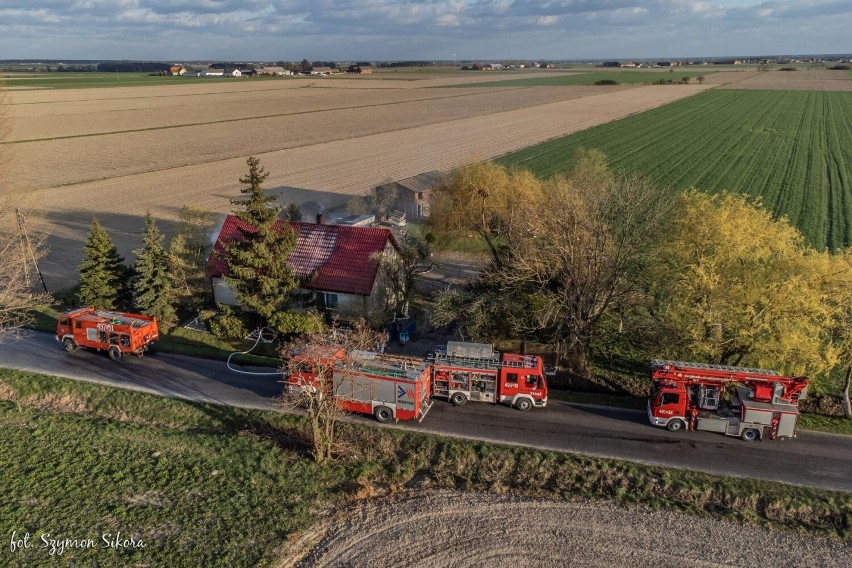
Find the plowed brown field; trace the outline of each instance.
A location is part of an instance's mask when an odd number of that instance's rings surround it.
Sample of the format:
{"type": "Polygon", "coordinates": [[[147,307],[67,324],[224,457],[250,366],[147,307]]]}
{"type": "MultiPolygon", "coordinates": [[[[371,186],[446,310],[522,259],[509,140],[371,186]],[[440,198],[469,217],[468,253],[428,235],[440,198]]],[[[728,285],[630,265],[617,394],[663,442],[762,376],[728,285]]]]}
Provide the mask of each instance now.
{"type": "Polygon", "coordinates": [[[728,84],[723,88],[738,89],[767,90],[796,90],[819,91],[835,91],[848,92],[852,91],[852,80],[846,71],[840,70],[833,71],[829,70],[811,70],[799,69],[795,71],[782,71],[775,69],[771,71],[759,72],[751,72],[747,78],[728,84]]]}
{"type": "Polygon", "coordinates": [[[138,246],[144,212],[150,209],[168,231],[181,205],[192,205],[223,214],[232,208],[228,200],[237,194],[247,155],[257,155],[270,174],[266,187],[304,205],[307,212],[337,205],[387,179],[399,179],[430,170],[448,170],[466,161],[487,159],[536,143],[659,106],[708,88],[700,85],[654,86],[495,88],[443,89],[434,87],[471,79],[442,77],[415,81],[332,79],[194,84],[183,86],[8,92],[7,114],[10,131],[1,149],[10,161],[0,194],[22,201],[23,206],[42,211],[52,250],[43,267],[52,289],[74,281],[87,229],[94,215],[102,221],[125,256],[138,246]]]}
{"type": "Polygon", "coordinates": [[[369,501],[329,517],[283,548],[278,566],[319,567],[395,567],[444,566],[506,568],[533,566],[634,567],[711,567],[722,566],[779,567],[848,566],[852,559],[852,549],[846,543],[675,512],[636,508],[625,509],[605,502],[574,502],[452,492],[427,493],[405,499],[369,501]]]}

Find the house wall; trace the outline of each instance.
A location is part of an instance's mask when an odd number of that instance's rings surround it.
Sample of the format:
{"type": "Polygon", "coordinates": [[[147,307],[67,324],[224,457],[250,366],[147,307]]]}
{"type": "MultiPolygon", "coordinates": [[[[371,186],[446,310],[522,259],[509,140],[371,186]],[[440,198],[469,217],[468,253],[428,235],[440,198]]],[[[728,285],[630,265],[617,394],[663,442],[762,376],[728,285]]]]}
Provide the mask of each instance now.
{"type": "Polygon", "coordinates": [[[232,290],[225,282],[222,278],[211,278],[212,284],[214,300],[217,304],[222,304],[232,306],[239,306],[240,304],[236,298],[232,290]]]}
{"type": "Polygon", "coordinates": [[[414,192],[407,188],[397,186],[397,197],[396,206],[405,211],[407,220],[420,220],[429,216],[428,196],[428,192],[414,192]],[[424,194],[421,199],[419,193],[424,194]]]}

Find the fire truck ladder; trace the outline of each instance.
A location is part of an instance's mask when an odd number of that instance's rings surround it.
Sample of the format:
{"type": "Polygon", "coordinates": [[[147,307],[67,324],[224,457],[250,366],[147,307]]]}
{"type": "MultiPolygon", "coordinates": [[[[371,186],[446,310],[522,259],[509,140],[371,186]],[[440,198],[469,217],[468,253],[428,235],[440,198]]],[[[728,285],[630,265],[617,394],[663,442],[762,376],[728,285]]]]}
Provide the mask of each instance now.
{"type": "Polygon", "coordinates": [[[722,365],[699,363],[677,361],[665,360],[652,360],[652,368],[660,368],[665,366],[669,366],[673,368],[688,368],[710,370],[734,373],[743,373],[764,375],[773,376],[781,376],[780,372],[773,370],[722,365]]]}
{"type": "Polygon", "coordinates": [[[127,316],[118,312],[114,312],[102,310],[96,310],[95,314],[110,321],[124,325],[129,325],[134,328],[143,327],[151,323],[151,320],[146,320],[127,316]]]}
{"type": "Polygon", "coordinates": [[[485,358],[467,357],[451,356],[440,354],[434,354],[435,365],[452,366],[475,369],[489,369],[494,370],[505,367],[535,369],[534,357],[530,357],[528,361],[503,361],[493,358],[485,358]]]}

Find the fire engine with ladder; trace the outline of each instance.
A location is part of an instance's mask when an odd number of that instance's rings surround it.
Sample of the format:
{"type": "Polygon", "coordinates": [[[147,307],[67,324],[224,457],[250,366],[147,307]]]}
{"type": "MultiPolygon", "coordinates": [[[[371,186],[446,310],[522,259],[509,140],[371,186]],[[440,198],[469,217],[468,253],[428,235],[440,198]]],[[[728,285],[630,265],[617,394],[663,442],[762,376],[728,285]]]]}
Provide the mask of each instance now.
{"type": "Polygon", "coordinates": [[[454,405],[460,406],[470,401],[507,404],[523,411],[536,407],[545,407],[547,403],[547,386],[541,357],[533,355],[524,355],[505,353],[501,355],[493,350],[492,345],[460,342],[447,342],[446,353],[435,353],[432,367],[433,395],[446,398],[454,405]]]}
{"type": "Polygon", "coordinates": [[[431,378],[429,365],[423,360],[410,357],[389,355],[366,351],[353,351],[347,355],[342,349],[329,348],[320,352],[310,349],[296,356],[285,378],[285,388],[292,393],[307,391],[312,394],[319,391],[332,392],[338,406],[347,411],[372,415],[381,423],[402,420],[413,420],[422,421],[431,407],[431,378]]]}
{"type": "Polygon", "coordinates": [[[88,306],[64,312],[57,320],[56,338],[68,352],[73,352],[82,347],[107,352],[111,359],[120,360],[125,354],[134,354],[140,356],[152,350],[155,342],[159,339],[157,323],[154,317],[146,315],[103,310],[88,306]]]}
{"type": "Polygon", "coordinates": [[[696,363],[654,360],[652,364],[651,377],[654,386],[646,408],[651,424],[673,431],[685,429],[711,431],[752,441],[768,438],[773,440],[796,437],[796,426],[799,414],[798,402],[805,397],[809,380],[804,377],[786,377],[773,370],[696,363]]]}

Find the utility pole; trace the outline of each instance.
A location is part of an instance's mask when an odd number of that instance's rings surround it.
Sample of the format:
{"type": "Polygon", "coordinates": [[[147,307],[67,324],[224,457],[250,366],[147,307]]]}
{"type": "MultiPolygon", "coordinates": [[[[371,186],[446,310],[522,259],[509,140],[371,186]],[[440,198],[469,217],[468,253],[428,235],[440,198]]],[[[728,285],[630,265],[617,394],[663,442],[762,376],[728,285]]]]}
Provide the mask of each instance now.
{"type": "MultiPolygon", "coordinates": [[[[37,261],[32,243],[26,228],[26,218],[23,212],[19,208],[15,208],[16,216],[19,232],[19,239],[21,244],[22,254],[22,262],[26,263],[27,260],[30,260],[35,268],[45,293],[49,292],[37,261]]],[[[30,288],[29,270],[24,267],[24,274],[27,287],[30,288]]]]}

